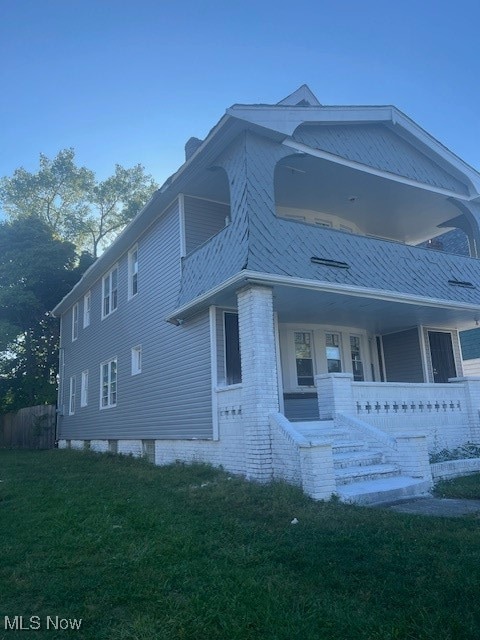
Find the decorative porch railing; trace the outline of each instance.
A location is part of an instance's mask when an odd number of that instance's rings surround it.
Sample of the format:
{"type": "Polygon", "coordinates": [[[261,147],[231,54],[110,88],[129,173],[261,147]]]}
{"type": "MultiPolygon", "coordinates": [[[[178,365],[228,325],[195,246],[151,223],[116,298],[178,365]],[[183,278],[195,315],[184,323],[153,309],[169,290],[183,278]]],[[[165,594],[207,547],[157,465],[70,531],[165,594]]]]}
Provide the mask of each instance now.
{"type": "Polygon", "coordinates": [[[421,383],[404,383],[354,382],[352,374],[342,374],[316,375],[316,383],[318,392],[320,419],[333,419],[340,413],[357,418],[395,437],[399,434],[407,435],[426,434],[429,451],[454,448],[468,441],[476,442],[480,441],[480,379],[468,378],[456,378],[445,384],[421,383]]]}
{"type": "Polygon", "coordinates": [[[460,384],[431,384],[397,383],[353,382],[352,387],[356,413],[359,417],[376,416],[393,416],[391,415],[411,416],[439,414],[463,414],[466,408],[465,388],[460,384]]]}

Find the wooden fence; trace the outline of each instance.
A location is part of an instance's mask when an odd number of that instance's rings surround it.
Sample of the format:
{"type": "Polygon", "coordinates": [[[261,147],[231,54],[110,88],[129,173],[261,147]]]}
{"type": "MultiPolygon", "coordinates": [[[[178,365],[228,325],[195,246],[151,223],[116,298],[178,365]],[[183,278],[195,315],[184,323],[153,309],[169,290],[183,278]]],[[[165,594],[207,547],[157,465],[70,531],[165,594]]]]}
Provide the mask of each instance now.
{"type": "Polygon", "coordinates": [[[54,447],[55,441],[55,433],[56,409],[55,405],[41,405],[33,407],[24,408],[14,413],[0,415],[0,448],[25,449],[50,449],[54,447]]]}

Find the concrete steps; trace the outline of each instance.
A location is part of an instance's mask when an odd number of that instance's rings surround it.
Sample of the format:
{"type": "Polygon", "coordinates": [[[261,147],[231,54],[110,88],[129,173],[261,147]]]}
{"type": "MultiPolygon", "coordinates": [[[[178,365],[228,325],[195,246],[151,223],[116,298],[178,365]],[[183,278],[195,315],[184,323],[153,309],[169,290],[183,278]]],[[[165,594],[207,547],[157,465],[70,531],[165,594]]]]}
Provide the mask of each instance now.
{"type": "Polygon", "coordinates": [[[336,492],[342,501],[357,504],[378,504],[427,494],[430,488],[427,482],[410,477],[401,475],[400,469],[397,465],[385,462],[385,456],[381,450],[371,448],[347,429],[335,427],[334,421],[309,421],[293,423],[297,431],[312,443],[330,441],[332,445],[332,450],[336,484],[336,492]]]}

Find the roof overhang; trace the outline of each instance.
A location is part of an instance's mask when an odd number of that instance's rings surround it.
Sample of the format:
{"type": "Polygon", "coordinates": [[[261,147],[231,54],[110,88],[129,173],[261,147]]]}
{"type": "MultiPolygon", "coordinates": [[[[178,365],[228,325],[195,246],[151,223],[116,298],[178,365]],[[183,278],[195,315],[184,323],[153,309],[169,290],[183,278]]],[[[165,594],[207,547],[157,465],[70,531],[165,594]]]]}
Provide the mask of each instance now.
{"type": "Polygon", "coordinates": [[[306,322],[362,327],[374,333],[386,333],[400,330],[421,324],[441,328],[470,329],[477,326],[480,316],[480,305],[401,294],[393,292],[316,281],[244,270],[191,302],[173,311],[166,320],[174,324],[180,324],[211,305],[236,306],[235,292],[247,285],[259,285],[272,287],[274,291],[275,308],[282,322],[306,322]]]}

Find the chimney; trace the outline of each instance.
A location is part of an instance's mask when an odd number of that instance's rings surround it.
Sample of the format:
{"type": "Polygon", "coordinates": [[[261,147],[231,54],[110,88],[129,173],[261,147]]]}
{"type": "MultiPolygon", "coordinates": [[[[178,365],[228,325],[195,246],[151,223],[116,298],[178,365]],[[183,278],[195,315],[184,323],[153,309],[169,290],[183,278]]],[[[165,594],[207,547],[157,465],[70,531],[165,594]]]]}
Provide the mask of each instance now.
{"type": "Polygon", "coordinates": [[[201,140],[195,137],[192,137],[186,142],[185,147],[185,160],[187,161],[195,152],[203,142],[203,140],[201,140]]]}

